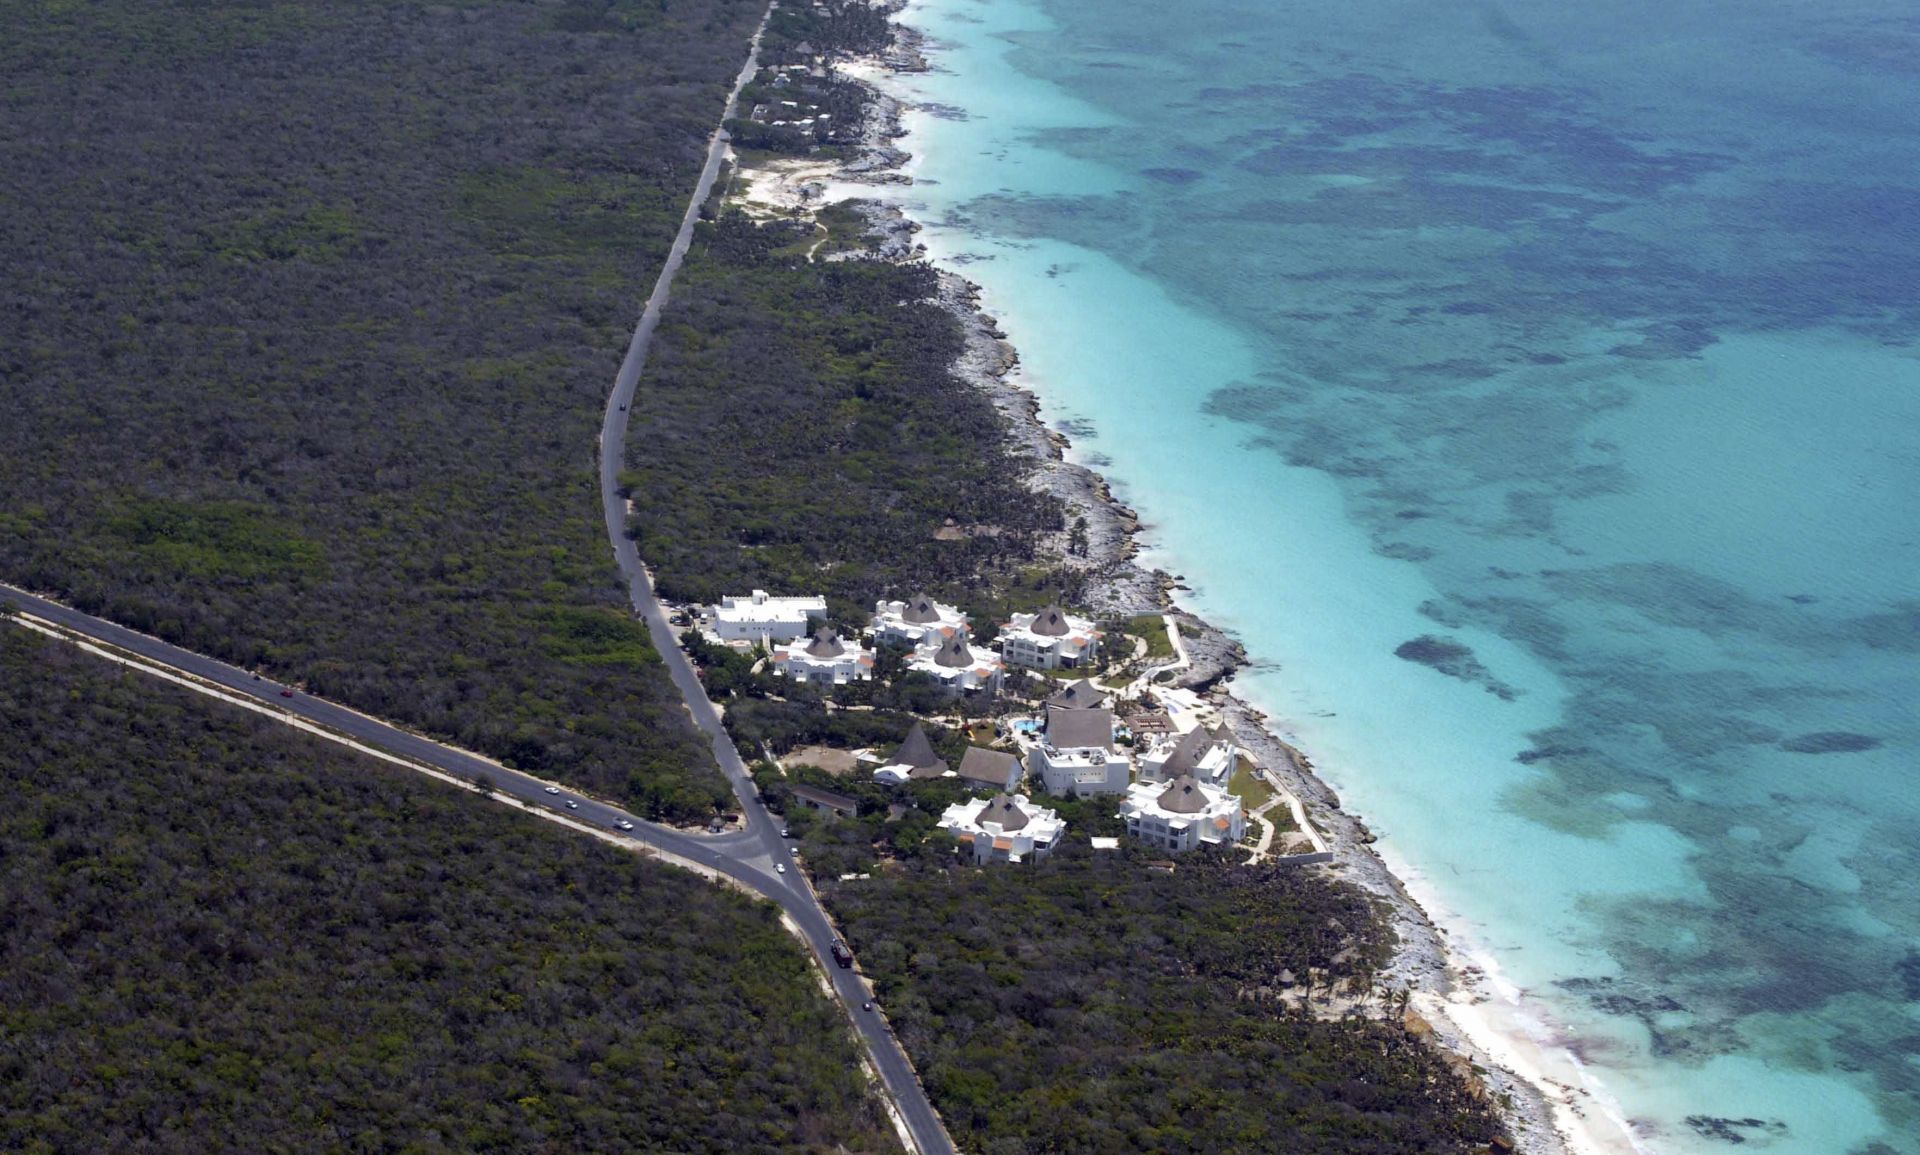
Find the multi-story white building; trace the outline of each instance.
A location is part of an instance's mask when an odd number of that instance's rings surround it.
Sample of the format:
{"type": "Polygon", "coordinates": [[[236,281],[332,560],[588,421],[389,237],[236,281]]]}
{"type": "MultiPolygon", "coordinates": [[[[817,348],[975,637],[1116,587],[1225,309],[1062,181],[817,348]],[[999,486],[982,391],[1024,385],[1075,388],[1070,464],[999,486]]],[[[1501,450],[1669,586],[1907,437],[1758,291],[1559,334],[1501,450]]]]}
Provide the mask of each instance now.
{"type": "Polygon", "coordinates": [[[1066,826],[1054,810],[1036,807],[1028,797],[1001,793],[988,798],[976,798],[949,806],[943,814],[939,827],[971,849],[975,863],[1036,861],[1047,856],[1059,845],[1066,826]]]}
{"type": "Polygon", "coordinates": [[[727,596],[709,610],[712,630],[722,641],[744,641],[763,644],[790,641],[810,633],[812,619],[826,617],[827,609],[824,597],[771,597],[763,590],[754,590],[749,597],[727,596]]]}
{"type": "Polygon", "coordinates": [[[1004,664],[999,655],[990,650],[972,646],[964,629],[937,644],[924,644],[908,662],[908,670],[928,674],[950,688],[961,691],[986,690],[997,693],[1004,680],[1004,664]]]}
{"type": "Polygon", "coordinates": [[[1067,615],[1055,604],[1034,615],[1016,614],[1000,629],[999,644],[1007,663],[1042,669],[1077,668],[1091,663],[1097,653],[1099,634],[1090,620],[1067,615]]]}
{"type": "Polygon", "coordinates": [[[1128,788],[1118,814],[1126,821],[1129,834],[1150,846],[1176,853],[1187,851],[1203,844],[1234,844],[1244,836],[1244,817],[1239,797],[1200,782],[1190,775],[1183,775],[1169,782],[1137,782],[1128,788]]]}
{"type": "Polygon", "coordinates": [[[1223,731],[1197,727],[1184,734],[1159,735],[1136,754],[1138,777],[1142,782],[1169,782],[1187,773],[1207,785],[1225,788],[1229,783],[1237,763],[1238,745],[1223,731]]]}
{"type": "Polygon", "coordinates": [[[1108,708],[1072,709],[1048,705],[1044,733],[1027,751],[1027,768],[1051,794],[1070,796],[1118,794],[1126,790],[1130,777],[1129,759],[1113,750],[1113,716],[1108,708]]]}
{"type": "Polygon", "coordinates": [[[956,607],[935,602],[922,593],[904,601],[880,601],[876,603],[872,629],[877,640],[884,643],[889,642],[917,649],[928,644],[938,645],[951,637],[968,631],[967,617],[956,607]]]}
{"type": "Polygon", "coordinates": [[[774,651],[770,666],[777,675],[816,685],[840,685],[871,679],[875,661],[875,652],[839,638],[831,628],[821,628],[811,637],[792,640],[774,651]]]}

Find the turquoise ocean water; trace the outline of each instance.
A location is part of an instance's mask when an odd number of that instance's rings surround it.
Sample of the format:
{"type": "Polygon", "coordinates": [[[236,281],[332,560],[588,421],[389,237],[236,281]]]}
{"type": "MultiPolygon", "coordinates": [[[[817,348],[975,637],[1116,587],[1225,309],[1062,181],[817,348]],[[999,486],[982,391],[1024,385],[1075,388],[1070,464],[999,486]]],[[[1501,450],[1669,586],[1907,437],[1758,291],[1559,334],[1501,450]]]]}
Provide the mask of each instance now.
{"type": "Polygon", "coordinates": [[[919,0],[905,18],[931,35],[935,72],[898,82],[912,100],[913,187],[901,193],[933,251],[979,281],[1022,352],[1027,384],[1149,524],[1150,560],[1188,577],[1192,608],[1241,636],[1259,664],[1239,688],[1307,746],[1389,855],[1580,1056],[1649,1151],[1920,1152],[1920,361],[1920,16],[1906,4],[1727,0],[1412,3],[1399,0],[919,0]]]}

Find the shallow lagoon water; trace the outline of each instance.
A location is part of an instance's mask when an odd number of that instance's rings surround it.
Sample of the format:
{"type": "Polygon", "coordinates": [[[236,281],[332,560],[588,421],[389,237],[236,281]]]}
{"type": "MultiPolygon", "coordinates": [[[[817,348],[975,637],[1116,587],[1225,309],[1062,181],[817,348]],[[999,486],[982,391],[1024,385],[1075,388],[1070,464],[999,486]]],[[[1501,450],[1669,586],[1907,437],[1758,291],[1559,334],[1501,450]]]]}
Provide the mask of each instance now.
{"type": "Polygon", "coordinates": [[[937,257],[961,265],[1005,320],[1045,411],[1146,519],[1151,560],[1190,579],[1192,608],[1241,636],[1259,664],[1239,686],[1306,746],[1391,857],[1587,1062],[1608,1102],[1648,1150],[1920,1151],[1920,725],[1920,370],[1911,340],[1920,323],[1920,24],[1884,4],[1505,5],[924,0],[906,18],[935,38],[934,72],[901,83],[941,112],[911,116],[914,186],[903,194],[937,257]],[[1440,643],[1444,670],[1395,655],[1422,637],[1440,643]]]}

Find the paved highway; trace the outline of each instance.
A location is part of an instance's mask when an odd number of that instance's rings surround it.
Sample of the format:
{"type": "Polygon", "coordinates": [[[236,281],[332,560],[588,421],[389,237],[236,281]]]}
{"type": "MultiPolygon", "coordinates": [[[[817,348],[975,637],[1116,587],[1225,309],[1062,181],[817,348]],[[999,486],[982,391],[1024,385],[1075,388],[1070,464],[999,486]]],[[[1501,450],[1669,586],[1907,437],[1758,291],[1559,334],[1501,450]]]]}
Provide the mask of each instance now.
{"type": "MultiPolygon", "coordinates": [[[[857,974],[834,966],[830,952],[836,934],[794,863],[775,823],[749,792],[743,800],[751,824],[748,830],[716,835],[690,833],[655,823],[561,786],[434,741],[274,681],[2,583],[0,603],[104,645],[131,653],[151,664],[210,683],[230,693],[344,734],[363,744],[471,781],[484,781],[497,792],[608,830],[722,873],[779,904],[817,951],[922,1152],[945,1154],[954,1150],[923,1092],[914,1071],[877,1011],[861,1011],[872,996],[857,974]],[[775,869],[776,862],[788,866],[784,875],[775,869]]],[[[726,758],[744,781],[737,753],[722,734],[726,758]]],[[[664,651],[686,663],[681,651],[669,644],[664,651]]],[[[712,706],[701,696],[706,716],[713,719],[712,706]]]]}
{"type": "Polygon", "coordinates": [[[859,1010],[872,996],[855,974],[832,966],[829,950],[836,936],[822,908],[803,880],[774,818],[762,807],[742,760],[668,622],[633,541],[628,536],[625,502],[618,492],[618,475],[624,463],[629,411],[673,279],[690,246],[700,209],[710,194],[729,142],[723,123],[734,116],[740,91],[758,70],[760,31],[755,31],[748,58],[730,94],[721,123],[711,137],[705,164],[671,250],[645,305],[607,403],[600,438],[600,482],[606,528],[618,566],[628,582],[633,609],[647,622],[651,635],[695,721],[711,742],[714,755],[739,799],[749,838],[771,862],[785,864],[790,885],[771,894],[799,925],[827,967],[922,1155],[944,1155],[955,1150],[904,1052],[878,1013],[859,1010]]]}

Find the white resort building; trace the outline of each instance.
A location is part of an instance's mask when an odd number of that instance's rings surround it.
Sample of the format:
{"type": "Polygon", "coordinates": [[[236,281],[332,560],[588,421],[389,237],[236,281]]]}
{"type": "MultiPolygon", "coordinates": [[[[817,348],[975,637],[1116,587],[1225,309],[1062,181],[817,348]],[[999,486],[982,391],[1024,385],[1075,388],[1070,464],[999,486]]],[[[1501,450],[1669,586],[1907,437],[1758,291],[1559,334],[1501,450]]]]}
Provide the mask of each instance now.
{"type": "Polygon", "coordinates": [[[1036,807],[1028,797],[1001,793],[988,798],[976,798],[949,806],[941,817],[940,828],[971,849],[975,863],[1036,861],[1047,856],[1060,842],[1066,826],[1054,810],[1036,807]]]}
{"type": "Polygon", "coordinates": [[[1128,757],[1113,750],[1113,714],[1105,707],[1075,709],[1049,705],[1046,709],[1046,723],[1042,737],[1027,749],[1028,769],[1050,793],[1066,796],[1117,794],[1126,791],[1130,776],[1128,757]]]}
{"type": "Polygon", "coordinates": [[[713,631],[723,642],[742,641],[763,644],[790,641],[810,633],[812,618],[825,618],[827,610],[824,597],[771,597],[763,590],[754,590],[749,597],[727,596],[709,610],[713,631]]]}
{"type": "Polygon", "coordinates": [[[881,601],[876,603],[872,629],[877,640],[884,643],[893,643],[917,649],[926,644],[939,644],[948,638],[968,631],[967,618],[956,607],[935,602],[922,593],[904,601],[881,601]]]}
{"type": "Polygon", "coordinates": [[[1091,662],[1097,651],[1099,635],[1090,620],[1067,615],[1055,604],[1034,615],[1016,614],[1001,628],[999,640],[1001,652],[1009,664],[1045,669],[1078,668],[1091,662]]]}
{"type": "Polygon", "coordinates": [[[871,679],[875,663],[875,652],[861,647],[856,643],[840,639],[833,629],[822,627],[810,638],[796,639],[776,649],[771,658],[771,669],[778,675],[817,685],[840,685],[871,679]]]}
{"type": "Polygon", "coordinates": [[[1237,763],[1238,750],[1235,741],[1223,731],[1198,727],[1183,734],[1165,734],[1137,748],[1136,758],[1139,780],[1143,782],[1168,782],[1189,774],[1206,785],[1224,788],[1229,784],[1237,763]]]}
{"type": "Polygon", "coordinates": [[[908,671],[928,674],[951,689],[963,691],[984,690],[998,692],[1004,680],[1004,664],[999,655],[990,650],[972,646],[964,629],[949,636],[939,643],[923,645],[908,662],[908,671]]]}
{"type": "Polygon", "coordinates": [[[1118,814],[1126,821],[1129,834],[1150,846],[1173,852],[1184,852],[1203,844],[1235,844],[1244,835],[1244,817],[1240,799],[1224,790],[1201,783],[1190,775],[1183,775],[1169,782],[1138,782],[1129,787],[1118,814]]]}

